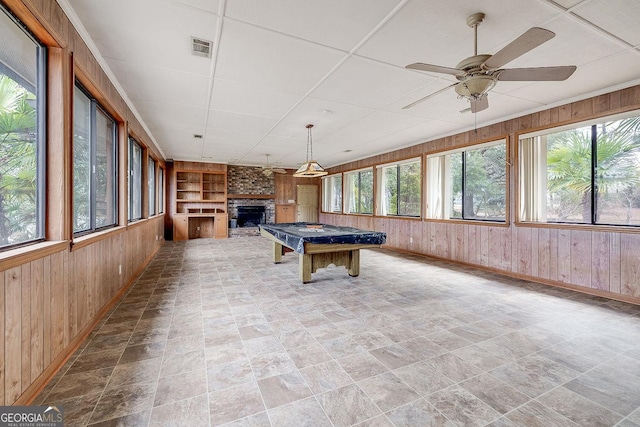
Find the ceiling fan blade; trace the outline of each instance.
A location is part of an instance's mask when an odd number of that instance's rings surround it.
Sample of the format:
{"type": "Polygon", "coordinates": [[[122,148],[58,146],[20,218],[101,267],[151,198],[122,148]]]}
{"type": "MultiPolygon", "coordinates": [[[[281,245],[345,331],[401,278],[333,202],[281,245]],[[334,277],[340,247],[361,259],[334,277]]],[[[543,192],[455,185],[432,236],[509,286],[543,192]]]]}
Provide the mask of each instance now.
{"type": "Polygon", "coordinates": [[[483,68],[488,69],[497,69],[517,58],[554,37],[556,34],[551,31],[537,27],[533,27],[492,56],[483,64],[483,68]]]}
{"type": "Polygon", "coordinates": [[[473,114],[486,109],[489,107],[488,100],[488,95],[486,95],[481,98],[476,100],[477,99],[474,99],[470,100],[470,105],[471,111],[473,114]]]}
{"type": "Polygon", "coordinates": [[[407,109],[412,107],[432,97],[441,93],[458,84],[459,83],[455,83],[453,84],[448,86],[417,100],[401,108],[403,109],[407,109]]]}
{"type": "Polygon", "coordinates": [[[406,66],[405,68],[410,69],[421,71],[453,75],[455,76],[467,74],[463,70],[447,67],[428,64],[422,63],[414,63],[406,66]]]}
{"type": "Polygon", "coordinates": [[[546,67],[524,68],[506,69],[498,72],[497,79],[501,81],[562,81],[567,79],[574,73],[577,68],[576,66],[557,66],[553,67],[546,67]]]}

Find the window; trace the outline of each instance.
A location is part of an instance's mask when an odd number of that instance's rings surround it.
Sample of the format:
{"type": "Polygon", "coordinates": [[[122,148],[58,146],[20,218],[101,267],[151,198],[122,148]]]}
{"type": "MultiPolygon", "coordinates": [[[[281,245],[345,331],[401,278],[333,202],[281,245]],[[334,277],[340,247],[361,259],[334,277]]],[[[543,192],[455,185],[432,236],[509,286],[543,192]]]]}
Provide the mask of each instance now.
{"type": "Polygon", "coordinates": [[[339,213],[342,212],[342,174],[338,174],[327,176],[322,178],[322,195],[323,199],[322,208],[322,212],[335,212],[339,213]]]}
{"type": "Polygon", "coordinates": [[[344,174],[345,180],[345,198],[346,204],[344,208],[345,213],[354,214],[373,214],[373,170],[369,168],[362,170],[349,172],[344,174]]]}
{"type": "Polygon", "coordinates": [[[619,225],[640,225],[640,117],[636,116],[619,116],[561,128],[546,132],[521,136],[519,143],[520,220],[535,222],[619,225]]]}
{"type": "Polygon", "coordinates": [[[460,219],[467,220],[506,221],[506,194],[507,184],[506,141],[503,140],[427,156],[427,218],[438,219],[460,219]]]}
{"type": "Polygon", "coordinates": [[[148,211],[150,217],[156,214],[156,176],[155,172],[156,168],[156,162],[150,156],[148,159],[148,211]]]}
{"type": "Polygon", "coordinates": [[[45,58],[46,50],[19,26],[0,6],[0,32],[2,39],[0,46],[0,249],[8,248],[44,239],[45,143],[45,58]]]}
{"type": "Polygon", "coordinates": [[[160,168],[158,170],[158,186],[157,184],[158,190],[158,213],[160,214],[164,213],[164,169],[160,168]]]}
{"type": "Polygon", "coordinates": [[[129,216],[128,214],[129,221],[135,221],[142,218],[142,148],[133,138],[129,138],[129,189],[129,216]]]}
{"type": "Polygon", "coordinates": [[[73,175],[74,183],[73,206],[73,226],[74,233],[84,233],[115,225],[117,216],[117,139],[116,135],[117,127],[115,120],[105,113],[95,100],[88,95],[80,86],[76,85],[74,93],[74,111],[73,124],[74,128],[73,145],[73,175]]]}
{"type": "Polygon", "coordinates": [[[377,171],[378,181],[378,215],[391,216],[406,216],[419,217],[421,214],[421,163],[419,158],[396,163],[378,166],[377,171]]]}

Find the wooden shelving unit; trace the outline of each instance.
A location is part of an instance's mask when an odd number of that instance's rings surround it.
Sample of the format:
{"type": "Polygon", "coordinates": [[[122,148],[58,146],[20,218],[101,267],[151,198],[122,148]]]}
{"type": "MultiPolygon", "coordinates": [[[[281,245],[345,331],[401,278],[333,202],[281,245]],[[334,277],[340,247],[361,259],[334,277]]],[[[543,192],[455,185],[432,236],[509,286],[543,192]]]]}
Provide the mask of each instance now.
{"type": "Polygon", "coordinates": [[[174,240],[183,240],[202,237],[208,237],[223,238],[227,237],[228,220],[227,209],[227,178],[226,171],[210,171],[176,170],[175,175],[176,191],[175,195],[174,240]]]}
{"type": "Polygon", "coordinates": [[[226,203],[227,199],[226,186],[226,172],[178,171],[176,171],[176,213],[190,213],[192,209],[214,209],[218,212],[226,212],[226,203]]]}

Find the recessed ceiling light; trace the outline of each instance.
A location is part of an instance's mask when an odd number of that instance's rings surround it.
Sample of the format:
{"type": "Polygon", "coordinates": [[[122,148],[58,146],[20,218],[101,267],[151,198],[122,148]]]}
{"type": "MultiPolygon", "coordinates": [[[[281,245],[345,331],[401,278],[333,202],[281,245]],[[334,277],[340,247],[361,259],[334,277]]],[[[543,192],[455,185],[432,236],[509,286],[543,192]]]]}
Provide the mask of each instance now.
{"type": "Polygon", "coordinates": [[[203,135],[201,134],[195,134],[193,135],[194,139],[202,139],[203,137],[203,135]]]}

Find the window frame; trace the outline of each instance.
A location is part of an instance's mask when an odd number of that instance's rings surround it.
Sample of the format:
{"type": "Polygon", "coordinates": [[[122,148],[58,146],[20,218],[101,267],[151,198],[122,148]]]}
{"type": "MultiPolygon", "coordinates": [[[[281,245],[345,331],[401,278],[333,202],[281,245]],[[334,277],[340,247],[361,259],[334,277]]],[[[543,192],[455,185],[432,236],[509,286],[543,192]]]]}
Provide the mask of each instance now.
{"type": "Polygon", "coordinates": [[[343,212],[343,203],[344,205],[343,197],[344,193],[343,188],[344,184],[343,177],[343,173],[337,173],[322,177],[322,198],[321,213],[335,213],[339,214],[343,212]],[[332,183],[335,179],[339,178],[340,182],[339,206],[338,210],[326,210],[326,204],[333,205],[333,201],[335,196],[333,189],[334,189],[332,183]]]}
{"type": "MultiPolygon", "coordinates": [[[[0,252],[11,250],[43,242],[46,240],[46,212],[47,176],[47,140],[48,88],[47,84],[48,74],[48,62],[47,47],[24,25],[0,1],[0,14],[4,14],[29,39],[34,43],[36,50],[35,86],[34,90],[36,98],[35,110],[36,114],[35,123],[36,139],[35,144],[35,178],[36,182],[35,195],[35,234],[33,238],[10,244],[0,246],[0,252]]],[[[24,88],[21,82],[15,82],[24,88]]]]}
{"type": "MultiPolygon", "coordinates": [[[[77,89],[86,96],[90,103],[90,137],[89,150],[90,168],[89,172],[91,175],[89,186],[89,229],[75,231],[74,217],[72,220],[72,228],[74,238],[117,227],[119,223],[119,140],[118,136],[119,128],[118,122],[98,101],[80,81],[76,79],[73,89],[77,89]],[[96,172],[97,160],[98,139],[97,134],[97,121],[98,113],[100,113],[112,123],[112,165],[113,174],[111,175],[112,181],[112,189],[113,209],[112,213],[113,219],[112,223],[101,226],[97,226],[97,207],[98,201],[96,196],[98,172],[96,172]]],[[[72,164],[72,174],[76,165],[72,164]]],[[[73,153],[75,140],[71,148],[73,153]]],[[[72,202],[72,209],[76,208],[72,202]]]]}
{"type": "MultiPolygon", "coordinates": [[[[510,139],[507,135],[498,138],[494,138],[460,146],[453,149],[447,149],[426,154],[425,159],[426,179],[425,192],[425,211],[424,216],[426,221],[437,221],[484,224],[494,226],[508,226],[510,222],[510,139]],[[460,217],[450,217],[450,210],[449,200],[451,196],[452,183],[450,179],[450,170],[448,164],[449,160],[445,159],[442,174],[435,173],[430,164],[430,160],[461,153],[464,160],[464,153],[500,145],[505,145],[505,214],[503,220],[478,217],[465,218],[463,212],[460,217]],[[432,195],[433,181],[440,181],[438,185],[440,191],[436,196],[432,195]],[[430,214],[436,210],[443,216],[435,216],[430,214]]],[[[463,185],[461,201],[462,200],[463,207],[465,198],[463,185]]],[[[462,180],[466,180],[463,168],[462,180]]]]}
{"type": "Polygon", "coordinates": [[[342,188],[343,195],[342,202],[342,213],[349,215],[360,215],[373,216],[375,212],[375,181],[376,179],[373,165],[369,167],[353,170],[343,173],[342,188]],[[362,189],[362,178],[361,174],[364,172],[371,172],[372,176],[372,183],[371,187],[372,203],[371,212],[359,212],[362,203],[361,199],[362,189]],[[351,212],[349,209],[351,204],[350,201],[352,193],[348,187],[350,176],[356,174],[358,175],[358,187],[357,185],[358,200],[356,204],[359,210],[351,212]]]}
{"type": "Polygon", "coordinates": [[[143,205],[144,207],[143,198],[144,189],[143,174],[143,168],[144,148],[134,137],[130,136],[128,138],[128,163],[127,167],[128,173],[128,223],[132,223],[143,219],[143,205]],[[133,212],[134,203],[133,205],[135,184],[134,180],[133,159],[134,147],[138,148],[140,152],[140,167],[139,171],[140,181],[140,185],[138,189],[139,193],[139,209],[140,211],[139,216],[134,217],[133,212]]]}
{"type": "Polygon", "coordinates": [[[375,197],[376,205],[376,216],[392,218],[397,218],[418,219],[422,218],[423,214],[422,210],[424,189],[423,162],[422,156],[419,156],[392,162],[376,165],[375,179],[376,185],[376,193],[375,197]],[[400,207],[399,199],[401,194],[400,189],[401,184],[400,175],[400,167],[406,165],[418,162],[419,172],[419,183],[420,187],[418,192],[420,211],[417,215],[402,214],[398,211],[400,207]],[[384,176],[385,169],[396,167],[396,213],[385,213],[382,211],[384,206],[383,196],[383,187],[384,176]]]}
{"type": "Polygon", "coordinates": [[[600,125],[636,117],[640,118],[640,109],[634,109],[620,113],[605,115],[552,127],[546,127],[522,133],[516,133],[515,138],[516,165],[515,178],[517,195],[516,200],[516,217],[515,222],[517,226],[577,229],[594,229],[618,231],[626,230],[631,231],[640,231],[640,224],[620,224],[597,221],[598,208],[597,173],[597,143],[598,135],[592,131],[600,125]],[[523,188],[524,182],[522,167],[522,140],[530,138],[534,138],[575,130],[582,128],[591,128],[591,157],[590,180],[591,184],[590,207],[590,215],[589,222],[552,221],[548,220],[522,219],[526,216],[538,216],[530,211],[524,212],[523,198],[531,195],[525,193],[523,188]]]}
{"type": "Polygon", "coordinates": [[[152,157],[148,155],[147,164],[147,184],[148,204],[147,202],[148,210],[148,217],[151,217],[157,215],[157,161],[152,157]]]}
{"type": "Polygon", "coordinates": [[[164,189],[165,173],[165,169],[158,165],[157,170],[157,180],[156,184],[157,190],[157,214],[159,215],[164,214],[164,199],[165,194],[164,189]]]}

